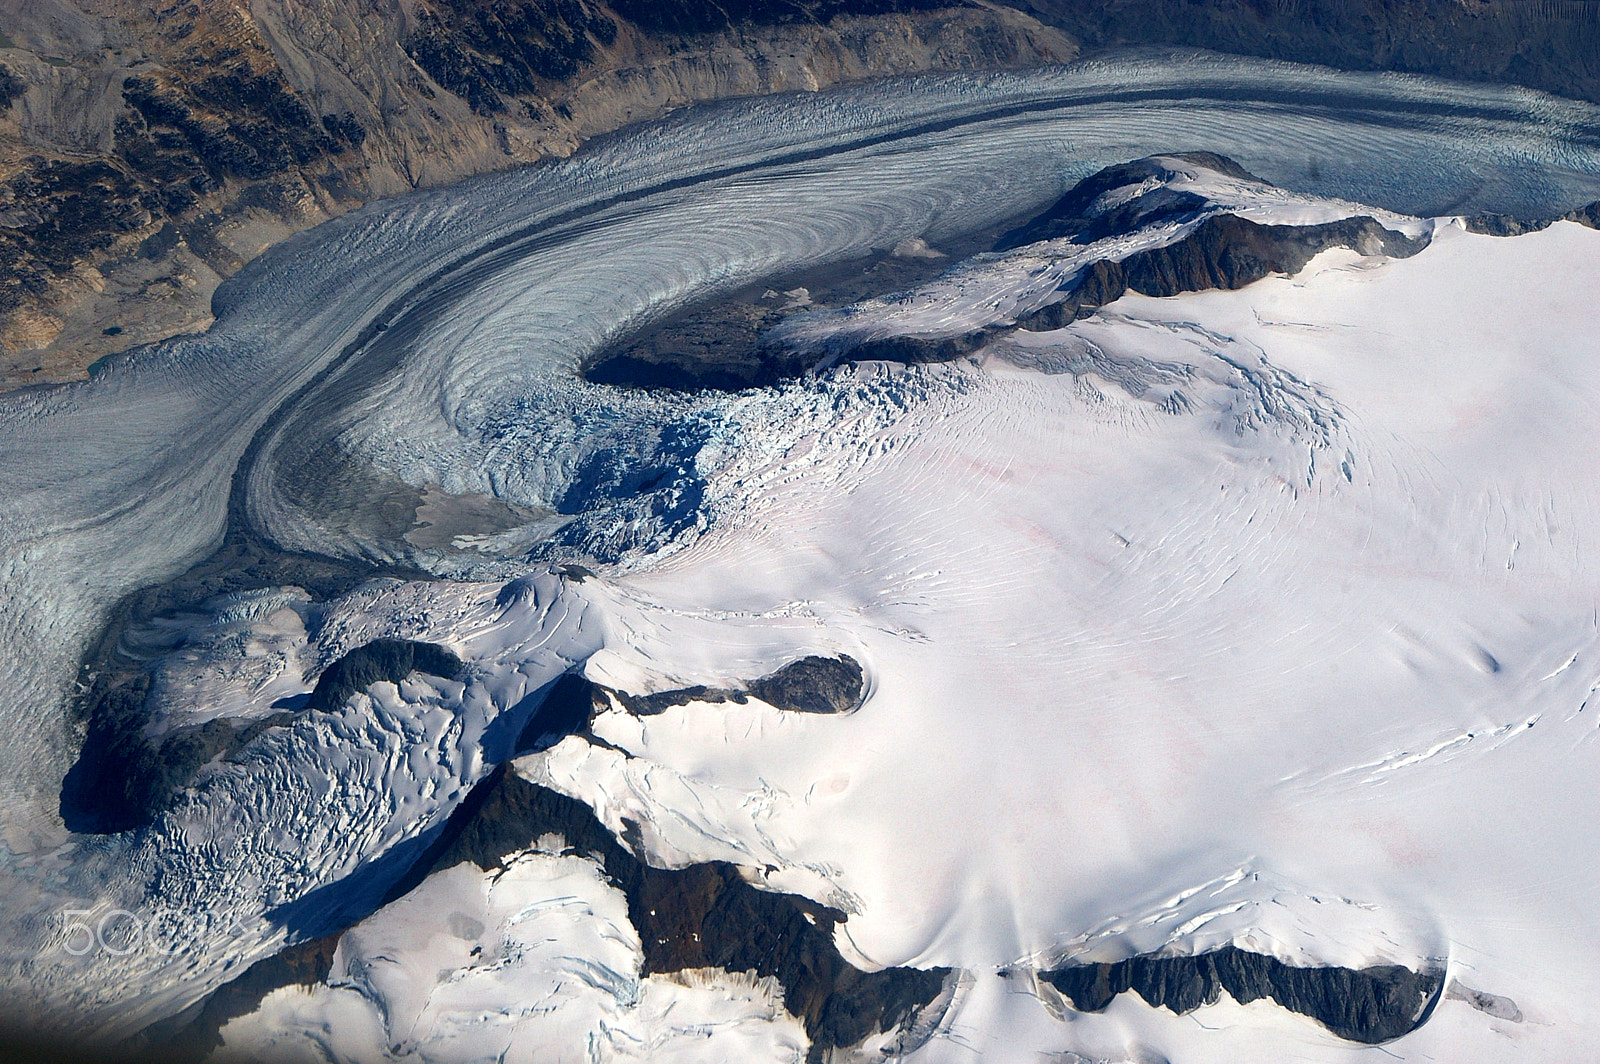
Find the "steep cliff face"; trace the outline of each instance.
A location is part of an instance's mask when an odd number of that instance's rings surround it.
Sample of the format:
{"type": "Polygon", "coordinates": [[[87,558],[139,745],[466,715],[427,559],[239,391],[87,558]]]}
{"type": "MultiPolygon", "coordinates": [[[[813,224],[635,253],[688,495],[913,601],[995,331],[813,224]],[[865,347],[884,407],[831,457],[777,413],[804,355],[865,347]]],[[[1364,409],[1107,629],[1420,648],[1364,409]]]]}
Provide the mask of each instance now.
{"type": "Polygon", "coordinates": [[[1069,966],[1041,974],[1041,978],[1069,998],[1077,1010],[1095,1012],[1105,1009],[1117,995],[1132,989],[1152,1006],[1183,1014],[1218,1001],[1224,992],[1243,1005],[1266,997],[1299,1014],[1313,1017],[1342,1039],[1371,1044],[1386,1042],[1409,1033],[1428,1020],[1444,986],[1443,968],[1414,972],[1399,965],[1381,965],[1360,969],[1290,966],[1272,957],[1231,946],[1195,956],[1137,956],[1121,962],[1069,966]]]}
{"type": "Polygon", "coordinates": [[[219,282],[271,243],[371,200],[573,151],[584,139],[692,102],[748,94],[814,89],[854,78],[917,71],[1023,66],[1070,59],[1077,50],[1071,39],[1012,9],[971,0],[670,2],[566,0],[202,0],[163,6],[164,0],[23,0],[0,17],[0,388],[78,377],[99,356],[209,323],[209,296],[219,282]]]}

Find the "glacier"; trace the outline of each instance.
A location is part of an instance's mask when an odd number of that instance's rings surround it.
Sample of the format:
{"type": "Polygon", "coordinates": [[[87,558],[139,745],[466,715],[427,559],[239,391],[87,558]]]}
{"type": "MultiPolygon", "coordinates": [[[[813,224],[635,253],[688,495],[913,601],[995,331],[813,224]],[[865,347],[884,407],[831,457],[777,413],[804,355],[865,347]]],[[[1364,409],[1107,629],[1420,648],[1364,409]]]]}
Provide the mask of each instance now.
{"type": "MultiPolygon", "coordinates": [[[[1594,313],[1600,234],[1568,222],[1512,239],[1468,233],[1456,217],[1478,209],[1548,215],[1600,197],[1600,111],[1535,93],[1187,55],[1129,58],[1030,74],[925,78],[696,109],[601,142],[570,160],[378,204],[272,249],[220,290],[211,331],[126,353],[87,383],[0,396],[3,739],[0,981],[10,1022],[118,1040],[180,1015],[257,958],[365,919],[341,944],[340,985],[278,994],[228,1039],[237,1048],[345,1023],[340,1060],[399,1053],[362,1009],[429,1018],[405,1052],[443,1060],[471,1044],[459,1010],[498,1008],[499,978],[428,926],[433,895],[474,899],[472,942],[506,951],[521,911],[565,891],[584,899],[559,951],[613,972],[551,1012],[557,1031],[605,1021],[648,1042],[672,1008],[792,1058],[803,1038],[763,986],[729,976],[641,979],[606,885],[573,858],[532,853],[500,875],[446,869],[400,900],[386,894],[475,785],[510,756],[544,692],[570,671],[620,692],[735,686],[807,654],[849,654],[867,671],[866,704],[842,718],[695,700],[640,718],[613,704],[587,730],[514,762],[520,776],[582,801],[664,867],[728,860],[763,885],[847,912],[836,945],[858,968],[948,966],[964,972],[944,1019],[913,1060],[1332,1060],[1371,1055],[1576,1060],[1596,1036],[1588,1006],[1600,984],[1587,785],[1596,767],[1597,573],[1582,551],[1597,531],[1594,313]],[[1327,250],[1297,276],[1165,300],[1131,293],[1058,331],[1012,334],[964,360],[936,366],[846,365],[768,389],[729,394],[654,394],[588,385],[573,372],[587,353],[655,316],[778,271],[995,225],[1043,206],[1099,166],[1161,151],[1218,151],[1290,191],[1229,207],[1292,223],[1371,212],[1432,242],[1405,261],[1327,250]],[[374,578],[320,601],[294,586],[261,587],[159,622],[181,629],[159,667],[152,730],[267,715],[347,652],[379,638],[434,642],[467,663],[462,676],[376,684],[337,708],[260,734],[238,759],[213,765],[152,825],[112,836],[69,833],[57,812],[81,663],[127,598],[239,543],[370,567],[374,578]],[[1054,966],[1228,945],[1304,965],[1440,965],[1473,993],[1514,1002],[1518,1022],[1447,995],[1427,1024],[1389,1047],[1358,1048],[1265,1001],[1175,1016],[1123,994],[1102,1013],[1075,1012],[1038,975],[1054,966]],[[392,507],[427,494],[495,499],[523,522],[420,547],[392,507]],[[68,949],[64,912],[164,914],[183,928],[182,949],[68,949]],[[464,997],[414,999],[441,970],[464,997]],[[397,956],[407,978],[372,976],[372,952],[397,956]]],[[[971,329],[1015,311],[1040,279],[1038,251],[959,266],[941,282],[936,328],[971,329]]],[[[540,994],[549,963],[519,946],[521,993],[540,994]]]]}

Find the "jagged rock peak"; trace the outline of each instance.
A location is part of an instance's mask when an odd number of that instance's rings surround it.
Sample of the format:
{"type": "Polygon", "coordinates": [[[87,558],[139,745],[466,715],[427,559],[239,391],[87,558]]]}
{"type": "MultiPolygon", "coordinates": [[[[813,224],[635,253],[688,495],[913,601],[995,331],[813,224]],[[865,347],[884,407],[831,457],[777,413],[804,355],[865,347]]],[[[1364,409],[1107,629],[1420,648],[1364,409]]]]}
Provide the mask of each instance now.
{"type": "Polygon", "coordinates": [[[1205,174],[1270,187],[1267,183],[1227,157],[1211,152],[1184,152],[1153,156],[1109,166],[1083,179],[1053,205],[1021,227],[1005,233],[995,250],[1008,250],[1045,240],[1071,238],[1074,243],[1086,244],[1111,234],[1139,228],[1162,219],[1196,214],[1208,204],[1204,196],[1196,192],[1172,187],[1176,182],[1205,174]]]}
{"type": "Polygon", "coordinates": [[[1043,332],[1059,329],[1130,292],[1159,297],[1216,289],[1237,289],[1272,275],[1295,275],[1322,250],[1345,247],[1363,256],[1408,257],[1428,246],[1434,227],[1431,221],[1273,186],[1220,154],[1195,152],[1156,155],[1103,169],[1085,178],[1042,213],[1000,237],[993,253],[967,259],[926,285],[840,308],[816,308],[797,313],[767,331],[768,364],[805,362],[821,368],[842,361],[934,362],[960,358],[1018,329],[1043,332]]]}

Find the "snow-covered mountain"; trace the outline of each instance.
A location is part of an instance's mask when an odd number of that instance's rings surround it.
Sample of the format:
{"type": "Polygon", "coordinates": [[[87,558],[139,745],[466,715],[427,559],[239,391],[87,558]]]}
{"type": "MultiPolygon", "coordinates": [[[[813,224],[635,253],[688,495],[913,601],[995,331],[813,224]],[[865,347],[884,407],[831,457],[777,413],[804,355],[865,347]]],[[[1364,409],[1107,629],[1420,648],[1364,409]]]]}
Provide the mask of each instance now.
{"type": "Polygon", "coordinates": [[[1579,1059],[1597,1034],[1587,1005],[1600,985],[1591,802],[1600,660],[1596,570],[1583,549],[1600,531],[1595,308],[1600,232],[1566,220],[1511,238],[1471,232],[1461,210],[1555,216],[1600,194],[1594,112],[1541,97],[1254,65],[1136,62],[1032,76],[919,82],[693,113],[570,162],[370,209],[270,255],[227,290],[212,334],[136,353],[88,385],[5,400],[6,757],[5,990],[19,1017],[160,1042],[253,961],[342,932],[320,966],[211,1019],[226,1051],[300,1058],[1114,1060],[1579,1059]],[[594,386],[574,372],[588,354],[641,321],[765,276],[919,238],[931,246],[1032,213],[1000,246],[911,291],[793,315],[766,341],[817,354],[815,373],[747,392],[666,394],[594,386]],[[133,765],[153,787],[127,831],[77,835],[62,707],[81,661],[83,732],[165,755],[133,765]],[[886,341],[969,341],[947,361],[881,361],[886,341]]]}
{"type": "MultiPolygon", "coordinates": [[[[516,762],[525,779],[588,803],[616,835],[668,868],[721,859],[747,868],[766,888],[808,896],[849,914],[838,937],[856,965],[944,966],[962,972],[913,1060],[1028,1060],[1053,1051],[1106,1060],[1350,1060],[1361,1042],[1404,1038],[1371,1054],[1571,1059],[1589,1039],[1585,1001],[1596,980],[1588,831],[1597,629],[1581,539],[1595,512],[1590,286],[1600,281],[1600,233],[1566,222],[1515,240],[1470,234],[1459,220],[1377,215],[1426,247],[1404,259],[1328,249],[1298,273],[1231,290],[1159,299],[1130,293],[1062,329],[1012,332],[950,366],[838,368],[815,389],[901,397],[893,419],[872,402],[814,412],[814,388],[758,401],[808,428],[784,462],[724,473],[745,509],[671,559],[620,580],[632,602],[601,608],[623,631],[585,661],[584,677],[620,693],[722,686],[804,652],[847,652],[866,664],[870,697],[854,716],[801,718],[761,703],[691,698],[644,718],[611,697],[587,731],[516,762]],[[1246,1004],[1234,979],[1221,997],[1193,967],[1141,985],[1153,1002],[1191,1000],[1180,1017],[1108,984],[1126,958],[1221,958],[1231,950],[1327,980],[1301,992],[1267,975],[1246,1004]]],[[[1238,211],[1282,227],[1324,224],[1363,209],[1242,187],[1201,163],[1153,159],[1138,195],[1203,189],[1195,218],[1159,221],[1077,245],[1064,238],[963,264],[923,291],[795,322],[811,335],[835,322],[916,331],[938,299],[944,329],[981,329],[1015,307],[1018,276],[1054,287],[1088,256],[1172,245],[1216,213],[1238,211]]],[[[459,994],[488,968],[553,979],[547,960],[507,960],[510,926],[493,935],[492,961],[440,959],[439,906],[424,917],[404,899],[349,936],[408,934],[417,943],[356,974],[342,953],[325,989],[279,991],[261,1013],[224,1030],[230,1045],[322,1045],[336,1004],[367,1018],[331,1027],[382,1032],[366,1051],[399,1039],[393,995],[459,994]],[[412,972],[374,991],[372,970],[412,972]]],[[[697,1007],[624,1038],[657,992],[652,976],[598,995],[613,1021],[555,1019],[577,1005],[492,1012],[510,1053],[577,1039],[568,1023],[608,1032],[602,1059],[653,1058],[688,1037],[749,1039],[765,1048],[709,1049],[747,1059],[797,1059],[796,1033],[713,977],[724,1016],[697,1007]]],[[[482,1035],[461,1014],[406,1016],[404,1035],[441,1060],[482,1035]]],[[[515,865],[487,874],[459,865],[427,881],[435,891],[464,876],[489,892],[515,865]]],[[[606,926],[586,915],[568,934],[606,926]]]]}

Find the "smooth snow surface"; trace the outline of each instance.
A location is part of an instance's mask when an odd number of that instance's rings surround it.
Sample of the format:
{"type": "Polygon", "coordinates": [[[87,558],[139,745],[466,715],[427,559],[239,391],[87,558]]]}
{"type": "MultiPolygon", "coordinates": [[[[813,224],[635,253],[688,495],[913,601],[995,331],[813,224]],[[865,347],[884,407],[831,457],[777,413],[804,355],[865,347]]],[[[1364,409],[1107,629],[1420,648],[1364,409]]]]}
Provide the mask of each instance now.
{"type": "MultiPolygon", "coordinates": [[[[1099,166],[1160,151],[1213,149],[1303,194],[1247,206],[1263,219],[1352,210],[1321,195],[1429,217],[1478,207],[1548,214],[1600,196],[1597,110],[1529,93],[1196,57],[897,83],[695,111],[552,165],[375,206],[270,251],[220,292],[214,330],[129,354],[94,382],[0,398],[0,744],[0,921],[6,1009],[31,1023],[117,1038],[174,1015],[287,941],[329,933],[369,914],[475,783],[507,756],[544,690],[568,668],[628,692],[737,684],[807,653],[850,653],[868,671],[868,702],[846,718],[791,715],[768,706],[693,703],[639,720],[614,710],[517,770],[589,803],[613,829],[629,817],[658,864],[721,858],[851,914],[837,944],[857,965],[952,965],[968,972],[945,1028],[917,1060],[1122,1060],[1581,1059],[1600,1036],[1600,861],[1591,847],[1600,656],[1595,544],[1600,234],[1569,224],[1502,241],[1429,220],[1434,245],[1404,262],[1325,252],[1300,277],[1164,301],[1130,296],[1061,332],[1013,338],[963,363],[917,369],[866,365],[737,396],[659,396],[584,385],[571,367],[627,324],[770,272],[996,223],[1044,203],[1099,166]],[[209,767],[171,813],[125,837],[69,836],[55,810],[73,746],[65,710],[81,656],[123,594],[180,573],[220,541],[230,513],[236,524],[284,547],[412,565],[441,579],[383,580],[323,604],[287,586],[256,591],[135,632],[159,653],[151,730],[269,713],[345,652],[375,638],[426,639],[461,655],[464,677],[377,684],[342,707],[263,734],[239,760],[209,767]],[[1064,1014],[1031,974],[1057,963],[1233,942],[1303,964],[1446,963],[1465,986],[1515,1001],[1519,1024],[1448,998],[1422,1030],[1386,1048],[1355,1048],[1266,1002],[1174,1017],[1126,996],[1101,1015],[1064,1014]],[[390,504],[440,493],[504,499],[533,520],[423,549],[390,504]],[[67,949],[64,909],[183,918],[182,949],[67,949]],[[598,573],[579,582],[545,564],[576,557],[598,573]]],[[[277,994],[227,1030],[231,1047],[327,1045],[347,1059],[464,1054],[471,1011],[510,1052],[607,1019],[610,1053],[667,1060],[678,1015],[779,1060],[804,1038],[750,980],[641,980],[618,898],[581,861],[534,854],[500,877],[445,871],[346,935],[332,986],[277,994]],[[545,937],[518,921],[569,894],[588,910],[545,937]],[[558,992],[550,973],[567,964],[611,973],[558,992]],[[432,892],[448,894],[480,931],[452,931],[432,892]],[[549,1017],[518,1009],[548,992],[549,1017]]]]}
{"type": "Polygon", "coordinates": [[[589,800],[616,829],[627,816],[666,863],[715,857],[782,868],[768,882],[846,907],[857,961],[986,969],[959,1005],[950,1033],[918,1060],[1019,1059],[1070,1048],[1094,1059],[1252,1060],[1315,1059],[1581,1059],[1596,1034],[1589,1005],[1600,983],[1593,806],[1586,797],[1600,753],[1592,695],[1600,681],[1595,572],[1581,545],[1600,532],[1597,344],[1589,294],[1600,281],[1600,234],[1568,223],[1508,242],[1443,226],[1428,251],[1399,263],[1328,251],[1298,278],[1167,300],[1127,297],[1074,327],[989,350],[985,361],[920,370],[869,366],[836,377],[826,417],[806,417],[802,398],[767,425],[787,457],[728,470],[744,510],[680,554],[623,584],[652,606],[587,665],[591,678],[637,690],[639,675],[670,671],[665,687],[748,674],[759,657],[845,649],[870,670],[873,695],[855,717],[798,719],[761,706],[686,705],[643,719],[608,712],[593,727],[615,750],[571,738],[523,768],[533,779],[589,800]],[[1526,1020],[1512,1025],[1447,999],[1427,1026],[1390,1048],[1358,1049],[1268,1005],[1176,1018],[1129,1001],[1058,1027],[1033,1000],[1025,969],[1167,948],[1189,953],[1232,942],[1300,964],[1447,963],[1468,985],[1515,1000],[1526,1020]],[[1074,374],[1031,369],[1046,350],[1094,356],[1074,374]],[[892,422],[867,397],[914,395],[892,422]]]}

